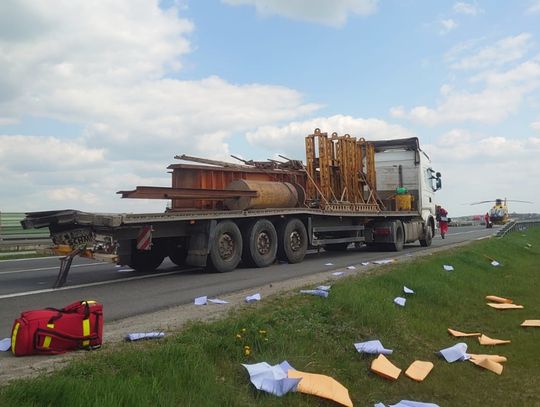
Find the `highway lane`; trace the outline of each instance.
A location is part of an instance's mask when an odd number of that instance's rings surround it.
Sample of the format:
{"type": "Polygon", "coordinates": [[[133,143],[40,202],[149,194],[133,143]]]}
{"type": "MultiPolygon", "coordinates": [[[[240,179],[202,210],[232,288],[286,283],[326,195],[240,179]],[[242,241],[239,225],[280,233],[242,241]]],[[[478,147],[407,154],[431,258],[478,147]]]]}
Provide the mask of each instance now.
{"type": "MultiPolygon", "coordinates": [[[[277,264],[264,269],[240,268],[230,273],[205,273],[198,269],[177,267],[167,259],[155,273],[139,273],[125,267],[78,258],[74,260],[66,286],[58,290],[51,289],[59,270],[59,258],[49,258],[0,261],[0,338],[9,336],[13,320],[24,310],[48,307],[60,307],[81,299],[92,299],[103,302],[106,320],[110,321],[154,311],[193,301],[195,297],[203,295],[215,296],[285,280],[359,264],[364,261],[371,261],[412,254],[426,249],[415,244],[406,245],[403,252],[370,252],[366,248],[354,249],[340,253],[310,252],[301,264],[277,264]]],[[[432,247],[440,247],[485,237],[496,233],[497,229],[487,229],[480,227],[452,227],[444,240],[439,235],[434,238],[432,247]]]]}

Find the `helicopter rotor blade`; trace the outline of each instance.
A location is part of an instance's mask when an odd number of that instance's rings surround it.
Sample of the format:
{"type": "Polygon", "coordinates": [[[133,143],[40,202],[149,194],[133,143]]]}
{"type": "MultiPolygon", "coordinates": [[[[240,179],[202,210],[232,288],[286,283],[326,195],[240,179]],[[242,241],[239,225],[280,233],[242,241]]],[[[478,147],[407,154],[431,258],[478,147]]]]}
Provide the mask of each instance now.
{"type": "Polygon", "coordinates": [[[484,200],[486,201],[482,201],[471,203],[469,204],[471,205],[475,205],[487,203],[492,203],[495,201],[493,200],[484,200]]]}
{"type": "Polygon", "coordinates": [[[530,201],[516,200],[507,200],[507,202],[514,202],[527,203],[531,204],[534,203],[530,201]]]}

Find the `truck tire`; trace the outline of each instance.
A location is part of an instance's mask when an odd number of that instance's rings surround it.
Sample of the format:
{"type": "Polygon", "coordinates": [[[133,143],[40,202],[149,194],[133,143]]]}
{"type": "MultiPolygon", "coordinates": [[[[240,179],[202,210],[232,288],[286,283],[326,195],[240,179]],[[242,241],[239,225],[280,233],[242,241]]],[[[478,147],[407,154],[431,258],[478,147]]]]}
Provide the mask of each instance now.
{"type": "Polygon", "coordinates": [[[217,224],[214,231],[214,236],[211,242],[210,250],[207,263],[207,269],[214,272],[228,272],[234,270],[238,265],[241,259],[242,251],[242,235],[237,225],[233,221],[226,220],[217,224]]]}
{"type": "Polygon", "coordinates": [[[389,244],[389,247],[390,251],[394,251],[398,252],[403,250],[403,248],[405,240],[405,234],[403,225],[401,221],[395,221],[395,240],[394,242],[389,244]]]}
{"type": "Polygon", "coordinates": [[[350,244],[351,243],[345,242],[343,243],[339,243],[325,244],[324,247],[325,251],[333,252],[336,251],[346,251],[348,248],[350,244]]]}
{"type": "Polygon", "coordinates": [[[426,228],[425,238],[419,240],[422,247],[427,247],[431,246],[433,237],[433,229],[430,222],[430,224],[427,225],[426,228]]]}
{"type": "Polygon", "coordinates": [[[242,234],[243,242],[243,250],[242,259],[247,266],[262,268],[273,264],[276,258],[278,244],[277,243],[277,233],[273,224],[268,219],[260,219],[252,221],[242,234]]]}
{"type": "Polygon", "coordinates": [[[159,244],[154,243],[151,250],[144,251],[138,250],[134,248],[129,266],[139,272],[151,272],[156,270],[160,266],[163,261],[165,257],[164,252],[159,244]]]}
{"type": "Polygon", "coordinates": [[[286,219],[279,224],[277,232],[278,240],[278,247],[277,256],[279,260],[286,261],[290,263],[299,263],[304,259],[307,249],[308,244],[307,231],[302,221],[297,218],[292,218],[290,219],[286,219]]]}
{"type": "Polygon", "coordinates": [[[182,266],[185,265],[185,261],[187,257],[187,242],[183,240],[177,239],[169,241],[168,248],[167,252],[168,256],[172,262],[178,266],[182,266]]]}

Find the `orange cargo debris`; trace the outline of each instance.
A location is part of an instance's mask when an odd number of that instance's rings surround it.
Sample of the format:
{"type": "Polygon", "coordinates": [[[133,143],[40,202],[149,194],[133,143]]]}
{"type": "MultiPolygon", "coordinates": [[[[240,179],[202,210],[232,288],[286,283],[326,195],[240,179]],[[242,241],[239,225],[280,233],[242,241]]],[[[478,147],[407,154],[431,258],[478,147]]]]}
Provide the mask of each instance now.
{"type": "Polygon", "coordinates": [[[521,326],[526,327],[540,327],[540,320],[525,320],[521,325],[521,326]]]}
{"type": "Polygon", "coordinates": [[[371,370],[375,373],[387,379],[393,380],[397,380],[402,370],[397,367],[390,362],[384,355],[380,354],[377,358],[373,360],[371,366],[371,370]]]}
{"type": "Polygon", "coordinates": [[[513,303],[513,300],[502,297],[500,297],[492,295],[489,295],[484,298],[487,300],[487,301],[497,303],[509,303],[507,304],[513,303]]]}
{"type": "Polygon", "coordinates": [[[408,368],[405,372],[406,376],[414,380],[419,382],[423,381],[432,370],[434,366],[432,362],[424,361],[414,361],[408,368]]]}
{"type": "Polygon", "coordinates": [[[329,376],[304,372],[295,370],[288,370],[288,378],[300,378],[301,380],[297,387],[297,391],[304,393],[313,395],[332,400],[345,406],[350,407],[354,407],[349,395],[348,389],[336,380],[329,376]]]}
{"type": "Polygon", "coordinates": [[[506,340],[494,339],[482,334],[478,339],[479,343],[482,345],[494,345],[507,344],[512,342],[510,340],[506,340]]]}
{"type": "Polygon", "coordinates": [[[448,331],[452,336],[457,337],[466,337],[479,336],[482,334],[480,333],[466,333],[451,329],[452,328],[448,328],[448,331]]]}
{"type": "Polygon", "coordinates": [[[493,308],[501,310],[516,309],[522,309],[525,308],[521,305],[512,304],[504,303],[487,303],[487,305],[493,308]]]}

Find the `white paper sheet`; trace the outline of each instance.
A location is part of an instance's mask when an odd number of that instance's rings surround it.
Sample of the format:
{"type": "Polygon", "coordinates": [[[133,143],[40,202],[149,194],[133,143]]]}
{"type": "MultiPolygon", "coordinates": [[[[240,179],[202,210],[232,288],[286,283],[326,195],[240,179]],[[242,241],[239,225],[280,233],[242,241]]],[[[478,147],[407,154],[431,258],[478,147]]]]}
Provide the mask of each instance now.
{"type": "Polygon", "coordinates": [[[366,266],[370,264],[370,262],[362,262],[361,264],[364,266],[366,266]]]}
{"type": "Polygon", "coordinates": [[[411,289],[405,286],[403,288],[404,293],[409,294],[414,294],[414,291],[411,289]]]}
{"type": "Polygon", "coordinates": [[[131,333],[125,336],[125,339],[131,341],[135,341],[143,339],[154,339],[161,338],[165,336],[165,332],[147,332],[145,333],[131,333]]]}
{"type": "Polygon", "coordinates": [[[11,346],[11,338],[8,337],[1,340],[0,341],[0,351],[4,352],[9,350],[11,346]]]}
{"type": "Polygon", "coordinates": [[[397,297],[394,299],[394,303],[402,307],[404,307],[406,302],[406,299],[402,297],[397,297]]]}
{"type": "Polygon", "coordinates": [[[335,272],[331,274],[335,276],[340,276],[346,273],[344,272],[335,272]]]}
{"type": "Polygon", "coordinates": [[[334,264],[330,262],[329,263],[325,263],[325,266],[333,266],[334,264]]]}
{"type": "Polygon", "coordinates": [[[462,361],[470,359],[470,356],[466,353],[467,349],[467,343],[458,343],[451,347],[443,349],[438,352],[442,357],[444,357],[447,362],[451,363],[457,361],[462,361]]]}
{"type": "Polygon", "coordinates": [[[358,343],[354,343],[355,348],[359,353],[376,354],[380,354],[389,355],[393,353],[393,350],[384,348],[380,340],[372,340],[370,341],[362,342],[358,343]]]}
{"type": "Polygon", "coordinates": [[[315,288],[318,290],[329,291],[331,289],[331,285],[321,285],[315,288]]]}
{"type": "Polygon", "coordinates": [[[207,296],[203,296],[195,298],[194,303],[196,305],[206,305],[207,303],[207,296]]]}
{"type": "Polygon", "coordinates": [[[406,400],[402,400],[396,404],[391,405],[388,407],[439,407],[439,405],[432,403],[421,402],[406,400]]]}
{"type": "Polygon", "coordinates": [[[351,265],[352,266],[347,266],[347,269],[350,270],[354,270],[357,268],[355,266],[351,265]]]}
{"type": "Polygon", "coordinates": [[[318,296],[322,297],[327,298],[329,294],[329,292],[324,290],[300,290],[300,293],[318,296]]]}
{"type": "Polygon", "coordinates": [[[245,300],[246,302],[251,303],[249,302],[259,301],[261,300],[261,296],[260,293],[257,293],[246,297],[245,300]]]}
{"type": "Polygon", "coordinates": [[[227,301],[215,298],[213,299],[208,299],[208,302],[216,304],[228,304],[229,302],[227,301]]]}
{"type": "Polygon", "coordinates": [[[447,271],[453,271],[454,269],[454,267],[450,265],[443,265],[444,270],[447,271]]]}
{"type": "Polygon", "coordinates": [[[500,263],[495,260],[494,259],[491,263],[492,266],[496,267],[500,265],[500,263]]]}
{"type": "Polygon", "coordinates": [[[392,259],[382,259],[384,260],[379,260],[373,261],[373,263],[381,265],[384,264],[388,264],[394,262],[394,260],[392,259]]]}
{"type": "Polygon", "coordinates": [[[293,369],[286,360],[281,363],[273,366],[265,362],[254,364],[242,364],[246,369],[250,376],[250,380],[257,389],[262,390],[277,396],[282,396],[290,391],[296,391],[296,388],[301,379],[290,379],[286,376],[289,369],[293,369]]]}

